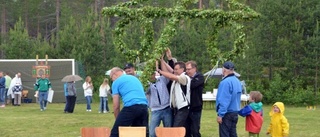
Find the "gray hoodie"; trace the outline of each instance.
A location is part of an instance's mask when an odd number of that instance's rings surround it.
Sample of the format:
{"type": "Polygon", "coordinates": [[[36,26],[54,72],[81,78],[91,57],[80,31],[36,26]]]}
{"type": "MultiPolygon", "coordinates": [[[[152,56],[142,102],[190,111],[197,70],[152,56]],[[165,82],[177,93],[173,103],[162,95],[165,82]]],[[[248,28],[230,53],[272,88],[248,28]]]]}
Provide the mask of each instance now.
{"type": "Polygon", "coordinates": [[[76,92],[75,83],[73,82],[68,82],[67,85],[68,96],[76,96],[76,92]]]}

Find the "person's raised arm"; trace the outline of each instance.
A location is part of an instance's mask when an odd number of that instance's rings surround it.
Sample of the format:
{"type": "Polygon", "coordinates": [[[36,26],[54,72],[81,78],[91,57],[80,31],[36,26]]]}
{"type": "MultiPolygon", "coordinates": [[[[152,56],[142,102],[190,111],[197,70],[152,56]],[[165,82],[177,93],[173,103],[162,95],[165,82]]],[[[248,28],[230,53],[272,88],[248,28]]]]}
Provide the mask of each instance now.
{"type": "Polygon", "coordinates": [[[163,71],[159,69],[158,71],[157,69],[158,73],[171,80],[173,80],[177,81],[178,80],[178,76],[174,75],[174,74],[169,72],[163,71]]]}
{"type": "Polygon", "coordinates": [[[168,66],[172,68],[173,70],[175,62],[176,61],[172,58],[172,54],[170,49],[168,48],[167,47],[166,54],[168,62],[168,66]]]}
{"type": "Polygon", "coordinates": [[[173,69],[162,59],[161,60],[161,70],[166,72],[173,73],[173,69]]]}
{"type": "Polygon", "coordinates": [[[172,60],[172,56],[171,51],[168,47],[166,51],[165,50],[166,54],[168,60],[172,60]]]}

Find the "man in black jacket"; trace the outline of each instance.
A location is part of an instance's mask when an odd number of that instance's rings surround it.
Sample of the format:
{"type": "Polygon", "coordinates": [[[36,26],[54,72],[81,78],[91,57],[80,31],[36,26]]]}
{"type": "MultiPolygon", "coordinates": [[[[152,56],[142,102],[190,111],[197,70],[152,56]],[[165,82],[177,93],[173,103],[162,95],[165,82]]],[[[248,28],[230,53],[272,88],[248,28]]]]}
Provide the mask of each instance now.
{"type": "Polygon", "coordinates": [[[191,99],[190,104],[189,114],[187,119],[186,126],[186,137],[201,137],[200,130],[200,125],[202,110],[202,102],[203,104],[202,94],[204,86],[204,77],[201,73],[197,71],[197,65],[195,61],[189,61],[187,62],[186,63],[186,72],[189,77],[190,77],[191,81],[191,85],[190,90],[191,94],[190,99],[191,99]]]}

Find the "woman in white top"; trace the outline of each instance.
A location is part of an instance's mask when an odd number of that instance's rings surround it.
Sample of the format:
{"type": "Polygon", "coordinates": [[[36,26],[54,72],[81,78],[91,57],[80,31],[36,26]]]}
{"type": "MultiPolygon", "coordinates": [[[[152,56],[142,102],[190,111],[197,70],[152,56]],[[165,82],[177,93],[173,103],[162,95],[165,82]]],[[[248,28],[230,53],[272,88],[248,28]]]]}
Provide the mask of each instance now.
{"type": "Polygon", "coordinates": [[[83,82],[84,95],[86,99],[87,105],[87,111],[90,112],[91,112],[92,95],[93,93],[93,85],[91,79],[91,77],[89,76],[87,76],[84,83],[83,82]]]}
{"type": "Polygon", "coordinates": [[[109,82],[107,78],[105,78],[103,82],[100,86],[99,90],[100,104],[99,109],[99,113],[104,112],[102,113],[107,113],[109,112],[108,103],[107,95],[109,90],[110,90],[110,87],[108,83],[109,82]]]}

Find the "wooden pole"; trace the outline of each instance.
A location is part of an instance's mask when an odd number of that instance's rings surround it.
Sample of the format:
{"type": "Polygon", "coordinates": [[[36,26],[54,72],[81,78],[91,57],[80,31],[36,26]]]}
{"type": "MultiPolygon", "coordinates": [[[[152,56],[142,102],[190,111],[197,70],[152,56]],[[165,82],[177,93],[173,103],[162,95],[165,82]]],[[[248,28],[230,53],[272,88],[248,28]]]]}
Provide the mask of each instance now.
{"type": "Polygon", "coordinates": [[[39,57],[40,56],[36,55],[36,65],[38,65],[38,61],[39,57]]]}
{"type": "Polygon", "coordinates": [[[46,62],[45,65],[48,65],[48,55],[45,55],[46,62]]]}

